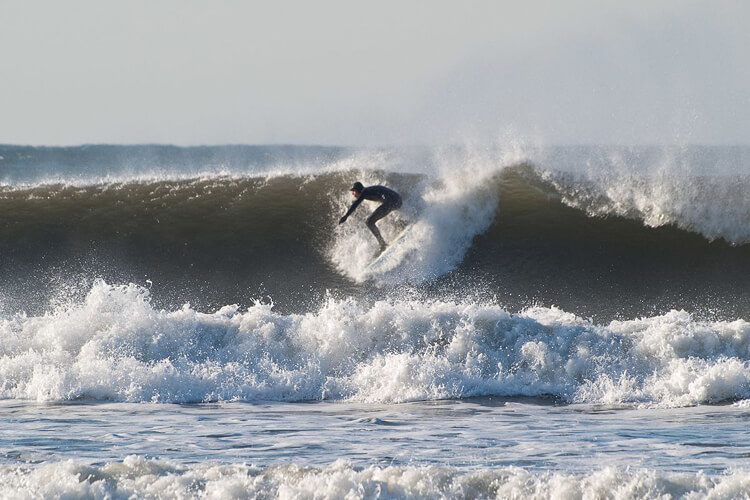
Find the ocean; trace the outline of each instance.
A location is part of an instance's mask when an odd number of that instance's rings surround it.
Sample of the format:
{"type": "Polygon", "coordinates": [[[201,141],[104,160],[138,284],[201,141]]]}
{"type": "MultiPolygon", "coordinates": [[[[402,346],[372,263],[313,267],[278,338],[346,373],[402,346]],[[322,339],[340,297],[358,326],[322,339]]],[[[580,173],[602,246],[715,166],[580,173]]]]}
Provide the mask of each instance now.
{"type": "Polygon", "coordinates": [[[0,498],[749,498],[750,489],[750,146],[544,146],[469,144],[403,147],[89,145],[73,147],[0,146],[0,498]],[[363,222],[375,206],[367,201],[342,225],[337,223],[353,200],[348,189],[354,181],[389,186],[403,195],[403,208],[377,223],[387,241],[412,228],[379,266],[368,268],[379,246],[363,222]]]}

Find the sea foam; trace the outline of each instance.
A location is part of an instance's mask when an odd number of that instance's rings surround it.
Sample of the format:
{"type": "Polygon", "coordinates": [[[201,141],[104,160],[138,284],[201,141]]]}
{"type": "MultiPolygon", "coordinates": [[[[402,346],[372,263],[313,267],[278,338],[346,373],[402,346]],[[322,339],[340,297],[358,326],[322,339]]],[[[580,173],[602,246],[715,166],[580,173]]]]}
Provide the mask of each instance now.
{"type": "Polygon", "coordinates": [[[79,399],[155,402],[347,400],[365,402],[395,402],[483,396],[551,396],[570,403],[632,404],[650,406],[680,406],[750,398],[750,324],[743,320],[728,322],[700,322],[683,310],[655,317],[600,325],[555,308],[533,308],[513,315],[497,304],[413,299],[381,301],[368,304],[352,299],[328,299],[316,310],[303,314],[279,314],[268,303],[258,303],[244,310],[230,304],[213,313],[201,313],[188,306],[172,311],[156,309],[150,302],[148,290],[134,285],[113,286],[100,281],[95,283],[84,300],[39,317],[7,316],[0,323],[0,394],[3,398],[60,401],[79,399]]]}
{"type": "Polygon", "coordinates": [[[514,467],[469,471],[446,467],[427,466],[354,467],[342,459],[324,467],[302,467],[296,464],[262,468],[242,464],[226,465],[206,463],[188,466],[173,463],[169,461],[129,456],[122,461],[95,467],[68,461],[32,466],[0,466],[0,487],[14,498],[64,497],[69,498],[289,498],[297,499],[380,498],[516,498],[539,499],[598,498],[636,499],[687,498],[744,498],[750,486],[750,474],[740,470],[721,475],[673,473],[639,469],[604,468],[585,474],[568,474],[560,472],[537,472],[514,467]]]}
{"type": "MultiPolygon", "coordinates": [[[[386,259],[375,268],[368,268],[368,264],[373,261],[377,246],[374,238],[360,221],[365,219],[372,209],[364,201],[347,227],[339,226],[329,251],[331,261],[346,275],[359,282],[371,279],[380,284],[422,283],[432,280],[454,270],[462,261],[474,238],[488,229],[495,217],[498,203],[497,179],[504,169],[517,164],[525,157],[520,145],[513,145],[500,151],[469,148],[437,150],[429,164],[434,165],[433,175],[425,178],[418,186],[409,186],[412,195],[405,199],[403,209],[381,220],[378,225],[386,240],[390,241],[407,225],[411,226],[410,231],[389,253],[386,259]],[[351,230],[351,224],[361,224],[360,230],[351,230]]],[[[361,173],[364,184],[380,184],[384,182],[374,171],[361,173]]],[[[343,207],[354,200],[341,197],[339,201],[343,207]]]]}

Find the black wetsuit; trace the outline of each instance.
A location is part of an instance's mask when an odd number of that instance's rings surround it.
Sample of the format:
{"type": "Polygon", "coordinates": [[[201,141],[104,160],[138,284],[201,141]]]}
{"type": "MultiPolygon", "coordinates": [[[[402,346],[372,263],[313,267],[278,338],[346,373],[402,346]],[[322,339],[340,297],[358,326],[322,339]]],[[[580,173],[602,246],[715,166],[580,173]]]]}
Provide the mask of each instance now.
{"type": "Polygon", "coordinates": [[[381,250],[385,249],[387,245],[375,224],[379,220],[386,216],[392,211],[400,208],[402,204],[402,200],[400,195],[394,191],[384,186],[377,185],[373,186],[365,187],[346,213],[342,218],[341,223],[352,213],[353,213],[363,200],[374,201],[382,203],[368,218],[366,222],[367,226],[375,236],[381,246],[381,250]]]}

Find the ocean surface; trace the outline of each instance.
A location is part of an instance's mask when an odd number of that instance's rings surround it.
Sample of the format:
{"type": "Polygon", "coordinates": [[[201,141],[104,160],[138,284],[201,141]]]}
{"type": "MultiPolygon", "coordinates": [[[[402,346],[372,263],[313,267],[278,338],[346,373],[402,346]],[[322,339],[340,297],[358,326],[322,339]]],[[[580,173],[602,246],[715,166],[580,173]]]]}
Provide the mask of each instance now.
{"type": "Polygon", "coordinates": [[[0,498],[750,498],[750,147],[710,146],[650,147],[466,145],[370,149],[299,146],[107,146],[52,147],[0,146],[0,498]],[[375,206],[366,201],[344,225],[337,222],[353,200],[347,189],[356,181],[389,186],[402,194],[404,206],[378,223],[387,241],[410,225],[409,233],[376,268],[368,268],[378,246],[363,222],[375,206]]]}

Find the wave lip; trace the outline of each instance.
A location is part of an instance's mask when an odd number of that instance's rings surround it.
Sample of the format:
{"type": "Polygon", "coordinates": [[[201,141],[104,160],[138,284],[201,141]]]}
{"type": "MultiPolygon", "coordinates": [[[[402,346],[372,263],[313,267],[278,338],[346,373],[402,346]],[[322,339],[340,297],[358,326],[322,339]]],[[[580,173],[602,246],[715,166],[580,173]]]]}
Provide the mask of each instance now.
{"type": "Polygon", "coordinates": [[[540,175],[554,186],[566,204],[584,211],[591,216],[615,216],[633,218],[650,227],[673,225],[683,230],[699,234],[711,241],[722,239],[734,245],[750,244],[750,199],[747,195],[750,185],[750,149],[742,147],[711,148],[707,147],[669,148],[652,148],[622,149],[589,148],[585,151],[557,150],[558,158],[548,158],[549,164],[544,164],[540,175]],[[566,171],[558,169],[560,163],[570,162],[574,157],[581,166],[566,171]]]}
{"type": "Polygon", "coordinates": [[[681,310],[656,317],[598,325],[555,308],[534,308],[512,315],[498,305],[424,300],[378,301],[369,306],[352,299],[327,301],[316,312],[282,315],[269,304],[257,303],[242,312],[237,306],[226,306],[212,314],[200,313],[187,306],[174,311],[156,310],[149,301],[148,290],[133,285],[115,286],[97,281],[83,302],[37,318],[18,315],[4,318],[0,324],[0,396],[4,398],[61,401],[79,399],[155,402],[348,400],[366,402],[394,402],[487,396],[546,396],[572,403],[628,404],[667,407],[750,399],[750,325],[746,321],[700,322],[681,310]]]}

